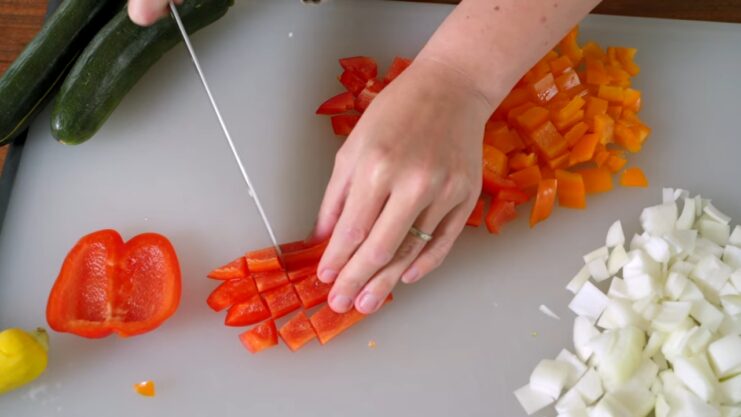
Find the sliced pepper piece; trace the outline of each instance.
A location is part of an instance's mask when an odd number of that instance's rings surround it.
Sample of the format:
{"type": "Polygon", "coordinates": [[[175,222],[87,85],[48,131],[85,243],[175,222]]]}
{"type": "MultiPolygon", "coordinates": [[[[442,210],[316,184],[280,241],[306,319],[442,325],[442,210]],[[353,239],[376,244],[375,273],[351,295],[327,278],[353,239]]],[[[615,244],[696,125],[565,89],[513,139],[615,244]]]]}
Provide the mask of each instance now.
{"type": "Polygon", "coordinates": [[[549,102],[559,91],[552,73],[548,72],[541,78],[531,85],[531,91],[536,101],[542,104],[549,102]]]}
{"type": "Polygon", "coordinates": [[[636,76],[640,71],[640,67],[634,62],[634,58],[637,52],[636,48],[615,47],[617,59],[620,63],[624,70],[628,72],[630,76],[636,76]]]}
{"type": "MultiPolygon", "coordinates": [[[[321,344],[325,344],[338,335],[366,317],[367,316],[357,311],[354,307],[349,311],[345,313],[336,313],[327,305],[325,305],[312,315],[310,319],[312,325],[318,337],[321,344]]],[[[393,300],[393,296],[389,294],[384,303],[385,304],[393,300]]]]}
{"type": "Polygon", "coordinates": [[[498,176],[502,177],[506,176],[508,168],[507,157],[503,152],[492,146],[485,144],[483,146],[483,169],[491,172],[498,176]]]}
{"type": "Polygon", "coordinates": [[[648,181],[645,175],[641,169],[637,167],[633,167],[625,169],[622,174],[620,180],[620,185],[627,187],[648,187],[648,181]]]}
{"type": "Polygon", "coordinates": [[[533,141],[541,153],[548,159],[552,159],[562,154],[567,148],[567,144],[563,137],[549,120],[537,129],[531,133],[530,137],[533,141]]]}
{"type": "Polygon", "coordinates": [[[296,351],[312,340],[317,337],[316,333],[309,319],[306,315],[304,311],[300,311],[280,328],[279,333],[281,338],[291,351],[296,351]]]}
{"type": "Polygon", "coordinates": [[[302,243],[303,247],[292,250],[283,250],[283,260],[287,270],[295,270],[318,264],[328,244],[328,241],[324,241],[317,244],[306,245],[302,243]]]}
{"type": "Polygon", "coordinates": [[[610,171],[603,167],[599,167],[595,168],[586,168],[576,171],[583,177],[586,193],[597,193],[610,191],[613,187],[612,179],[610,171]]]}
{"type": "Polygon", "coordinates": [[[208,278],[219,280],[224,280],[247,277],[249,274],[247,267],[246,257],[242,256],[234,260],[227,264],[213,270],[208,274],[208,278]]]}
{"type": "Polygon", "coordinates": [[[259,293],[253,279],[250,276],[245,278],[232,279],[222,283],[211,293],[207,299],[207,304],[215,311],[220,311],[230,306],[246,301],[259,293]]]}
{"type": "Polygon", "coordinates": [[[316,274],[317,270],[317,265],[314,265],[288,271],[287,274],[290,282],[295,283],[299,282],[311,276],[316,274]]]}
{"type": "Polygon", "coordinates": [[[577,143],[571,151],[569,155],[569,165],[575,165],[579,163],[590,161],[594,156],[595,150],[600,138],[597,134],[585,134],[577,143]]]}
{"type": "Polygon", "coordinates": [[[517,187],[522,190],[527,190],[533,187],[537,187],[541,179],[541,171],[539,165],[534,165],[512,173],[508,177],[513,180],[517,187]]]}
{"type": "Polygon", "coordinates": [[[278,334],[274,320],[271,319],[255,326],[251,329],[239,335],[240,340],[247,350],[254,354],[277,345],[278,343],[278,334]]]}
{"type": "Polygon", "coordinates": [[[561,206],[580,209],[586,208],[586,192],[583,178],[580,174],[571,172],[564,170],[556,170],[555,174],[557,182],[557,192],[559,204],[561,206]]]}
{"type": "Polygon", "coordinates": [[[308,309],[326,301],[332,285],[323,282],[319,280],[315,273],[300,282],[294,283],[295,291],[298,295],[300,301],[304,308],[308,309]]]}
{"type": "Polygon", "coordinates": [[[625,89],[623,87],[615,86],[604,85],[600,85],[598,91],[598,97],[613,103],[622,103],[624,100],[625,89]]]}
{"type": "Polygon", "coordinates": [[[488,170],[483,170],[482,192],[491,196],[495,196],[497,192],[503,189],[510,188],[514,188],[518,186],[513,180],[509,179],[505,179],[488,170]]]}
{"type": "Polygon", "coordinates": [[[363,76],[363,75],[355,71],[349,70],[345,70],[339,78],[340,83],[353,95],[356,96],[365,88],[367,80],[363,76]]]}
{"type": "Polygon", "coordinates": [[[270,270],[272,271],[254,272],[252,275],[258,290],[258,292],[262,293],[286,284],[290,282],[287,275],[284,270],[270,270]]]}
{"type": "Polygon", "coordinates": [[[598,135],[599,143],[605,144],[609,143],[613,141],[614,131],[614,120],[608,115],[604,114],[600,114],[595,116],[593,120],[593,130],[596,135],[598,135]]]}
{"type": "Polygon", "coordinates": [[[245,326],[257,323],[271,317],[271,314],[267,307],[259,295],[254,295],[248,300],[231,306],[228,311],[225,320],[225,325],[230,326],[245,326]]]}
{"type": "Polygon", "coordinates": [[[343,113],[353,109],[355,98],[351,92],[344,92],[328,99],[317,108],[316,114],[323,115],[331,115],[343,113]]]}
{"type": "Polygon", "coordinates": [[[574,26],[567,34],[559,43],[558,48],[562,54],[568,56],[575,66],[582,60],[583,55],[583,51],[579,46],[577,41],[578,33],[578,26],[574,26]]]}
{"type": "Polygon", "coordinates": [[[134,384],[133,387],[136,393],[142,396],[149,397],[154,397],[156,394],[155,384],[152,380],[147,380],[134,384]]]}
{"type": "Polygon", "coordinates": [[[588,132],[589,126],[584,122],[579,122],[574,125],[564,134],[564,138],[567,142],[567,146],[571,147],[575,146],[582,137],[588,132]]]}
{"type": "Polygon", "coordinates": [[[530,196],[526,193],[519,189],[505,189],[500,191],[497,195],[498,200],[506,201],[515,203],[515,205],[523,204],[530,200],[530,196]]]}
{"type": "Polygon", "coordinates": [[[523,113],[516,117],[517,124],[528,133],[531,132],[544,123],[549,119],[549,111],[545,107],[535,106],[530,108],[523,113]]]}
{"type": "Polygon", "coordinates": [[[365,56],[355,56],[353,57],[341,58],[339,62],[342,68],[345,70],[355,71],[363,76],[366,81],[375,78],[377,75],[377,63],[373,58],[365,56]]]}
{"type": "Polygon", "coordinates": [[[393,60],[392,63],[384,77],[384,82],[388,83],[392,81],[396,78],[407,68],[411,65],[412,61],[411,59],[396,56],[393,60]]]}
{"type": "Polygon", "coordinates": [[[612,173],[616,173],[622,169],[627,163],[627,159],[616,155],[610,155],[606,162],[606,166],[612,173]]]}
{"type": "Polygon", "coordinates": [[[534,227],[538,223],[548,218],[550,215],[554,206],[557,193],[557,179],[543,179],[539,183],[535,201],[532,208],[530,218],[530,227],[534,227]]]}
{"type": "Polygon", "coordinates": [[[596,116],[602,114],[606,114],[608,107],[609,103],[607,101],[597,97],[590,96],[586,99],[585,118],[588,120],[592,120],[596,116]]]}
{"type": "Polygon", "coordinates": [[[511,201],[506,201],[498,199],[494,199],[491,204],[486,217],[486,225],[489,232],[493,234],[499,234],[503,225],[515,219],[516,215],[515,203],[511,201]]]}
{"type": "Polygon", "coordinates": [[[581,86],[581,81],[577,72],[571,68],[568,68],[561,74],[555,78],[555,83],[559,91],[567,93],[570,97],[580,96],[581,89],[577,89],[581,86]]]}
{"type": "Polygon", "coordinates": [[[549,62],[549,64],[551,71],[554,75],[558,75],[566,70],[571,68],[574,66],[573,63],[568,56],[563,55],[549,62]]]}
{"type": "Polygon", "coordinates": [[[268,247],[258,250],[249,252],[245,255],[247,263],[248,269],[251,272],[261,272],[265,271],[278,270],[282,269],[279,259],[274,247],[268,247]]]}
{"type": "Polygon", "coordinates": [[[348,136],[359,120],[360,116],[353,114],[343,114],[339,115],[331,116],[331,122],[335,135],[342,136],[348,136]]]}
{"type": "Polygon", "coordinates": [[[510,170],[515,171],[521,170],[528,167],[535,165],[537,162],[537,157],[535,153],[531,153],[517,152],[509,158],[508,163],[510,170]]]}
{"type": "Polygon", "coordinates": [[[466,223],[467,226],[478,227],[481,225],[483,219],[485,204],[485,200],[482,198],[480,196],[466,223]]]}
{"type": "Polygon", "coordinates": [[[275,319],[279,318],[301,307],[301,302],[294,289],[293,285],[289,283],[269,291],[262,294],[262,296],[267,305],[272,317],[275,319]]]}

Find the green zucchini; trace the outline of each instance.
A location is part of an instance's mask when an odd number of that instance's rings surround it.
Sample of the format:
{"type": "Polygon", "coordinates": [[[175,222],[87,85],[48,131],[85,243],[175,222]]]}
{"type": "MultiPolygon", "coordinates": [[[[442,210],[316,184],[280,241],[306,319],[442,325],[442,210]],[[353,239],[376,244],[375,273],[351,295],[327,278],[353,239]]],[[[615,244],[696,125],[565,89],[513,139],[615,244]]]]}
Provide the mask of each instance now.
{"type": "Polygon", "coordinates": [[[46,22],[40,31],[0,78],[0,146],[10,142],[25,129],[32,117],[36,113],[72,64],[79,53],[99,30],[124,6],[125,0],[65,0],[46,22]]]}
{"type": "MultiPolygon", "coordinates": [[[[103,27],[81,54],[60,88],[52,113],[51,126],[53,136],[62,143],[71,145],[83,143],[94,135],[104,123],[126,94],[146,72],[166,52],[182,40],[179,30],[172,18],[165,18],[148,27],[140,27],[131,22],[124,9],[103,27]]],[[[223,17],[234,0],[185,0],[184,4],[178,7],[183,23],[190,34],[223,17]]]]}

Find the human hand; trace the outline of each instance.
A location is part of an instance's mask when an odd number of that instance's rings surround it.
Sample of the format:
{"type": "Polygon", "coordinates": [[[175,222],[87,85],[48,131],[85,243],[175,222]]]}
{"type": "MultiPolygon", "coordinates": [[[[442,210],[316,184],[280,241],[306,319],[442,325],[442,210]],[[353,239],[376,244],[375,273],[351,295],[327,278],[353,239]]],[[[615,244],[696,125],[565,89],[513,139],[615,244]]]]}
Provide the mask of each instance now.
{"type": "MultiPolygon", "coordinates": [[[[168,15],[168,0],[130,0],[128,3],[128,11],[130,19],[135,23],[141,26],[148,26],[154,23],[162,17],[168,15]]],[[[182,4],[183,0],[173,0],[178,5],[182,4]]]]}
{"type": "Polygon", "coordinates": [[[482,142],[484,125],[493,107],[462,73],[439,61],[418,58],[406,71],[376,97],[336,156],[334,169],[325,193],[312,240],[330,240],[318,268],[319,279],[328,283],[334,282],[329,297],[329,304],[336,312],[346,312],[354,305],[361,313],[374,313],[398,281],[414,283],[441,264],[460,233],[481,192],[482,142]],[[409,232],[412,227],[434,236],[428,243],[409,232]]]}

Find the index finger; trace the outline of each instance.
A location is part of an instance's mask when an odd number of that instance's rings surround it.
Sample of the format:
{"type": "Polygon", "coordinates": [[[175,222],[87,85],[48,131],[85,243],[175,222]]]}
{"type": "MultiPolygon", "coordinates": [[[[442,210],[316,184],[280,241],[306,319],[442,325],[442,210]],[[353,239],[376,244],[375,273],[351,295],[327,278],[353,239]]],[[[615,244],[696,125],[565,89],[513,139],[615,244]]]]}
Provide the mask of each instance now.
{"type": "MultiPolygon", "coordinates": [[[[130,0],[128,4],[128,13],[131,20],[138,25],[143,26],[148,26],[155,23],[160,18],[168,14],[168,0],[130,0]]],[[[175,4],[182,4],[182,0],[175,0],[175,4]]]]}

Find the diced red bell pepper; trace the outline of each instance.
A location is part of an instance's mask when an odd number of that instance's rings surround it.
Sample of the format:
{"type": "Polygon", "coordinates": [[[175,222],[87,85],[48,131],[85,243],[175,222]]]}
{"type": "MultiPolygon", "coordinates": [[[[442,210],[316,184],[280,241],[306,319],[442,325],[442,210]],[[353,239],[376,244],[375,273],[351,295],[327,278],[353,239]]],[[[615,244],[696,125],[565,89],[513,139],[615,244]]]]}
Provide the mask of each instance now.
{"type": "Polygon", "coordinates": [[[278,333],[275,324],[273,320],[268,320],[239,335],[239,338],[247,350],[254,354],[274,346],[278,345],[278,333]]]}
{"type": "Polygon", "coordinates": [[[357,56],[353,57],[341,58],[339,62],[342,68],[346,70],[356,71],[364,77],[366,81],[375,78],[377,75],[377,66],[376,62],[373,58],[364,56],[357,56]]]}
{"type": "Polygon", "coordinates": [[[298,350],[313,339],[317,337],[316,333],[304,311],[301,311],[282,326],[279,331],[280,336],[292,352],[298,350]]]}
{"type": "Polygon", "coordinates": [[[530,227],[548,218],[550,215],[554,206],[557,193],[557,179],[542,179],[538,187],[537,195],[531,211],[530,222],[530,227]]]}
{"type": "Polygon", "coordinates": [[[244,326],[254,324],[271,317],[271,314],[267,307],[259,295],[255,295],[246,301],[234,305],[229,308],[225,321],[225,325],[230,326],[244,326]]]}
{"type": "Polygon", "coordinates": [[[249,272],[258,272],[283,269],[274,247],[268,247],[255,251],[247,252],[246,257],[247,264],[249,272]]]}
{"type": "Polygon", "coordinates": [[[318,107],[315,114],[324,115],[331,115],[343,113],[353,109],[355,98],[351,92],[344,92],[333,97],[327,100],[318,107]]]}
{"type": "Polygon", "coordinates": [[[485,200],[482,198],[480,196],[477,202],[466,223],[466,225],[474,227],[479,227],[482,223],[485,206],[485,200]]]}
{"type": "Polygon", "coordinates": [[[358,95],[355,101],[354,106],[355,110],[362,113],[367,109],[370,104],[385,86],[382,80],[372,79],[368,81],[366,86],[358,95]]]}
{"type": "Polygon", "coordinates": [[[363,75],[355,71],[349,70],[345,70],[339,78],[340,83],[347,89],[347,91],[356,96],[365,88],[367,80],[363,76],[363,75]]]}
{"type": "MultiPolygon", "coordinates": [[[[345,313],[337,313],[332,310],[329,305],[325,305],[312,315],[310,321],[318,337],[321,344],[325,344],[344,331],[363,319],[367,316],[359,312],[354,308],[345,313]]],[[[390,293],[383,304],[388,303],[394,299],[390,293]]]]}
{"type": "Polygon", "coordinates": [[[302,268],[294,270],[289,270],[287,273],[290,282],[295,283],[299,282],[311,276],[316,274],[317,270],[317,265],[313,265],[302,268]]]}
{"type": "Polygon", "coordinates": [[[513,202],[517,205],[523,204],[530,200],[530,196],[526,193],[519,189],[513,188],[515,189],[504,189],[499,192],[497,196],[497,199],[505,201],[509,201],[513,202]]]}
{"type": "Polygon", "coordinates": [[[396,56],[394,59],[385,76],[384,75],[384,80],[387,84],[392,81],[402,73],[405,69],[411,65],[412,61],[411,59],[404,58],[396,56]]]}
{"type": "Polygon", "coordinates": [[[246,259],[242,256],[225,265],[215,269],[208,274],[209,279],[224,280],[247,277],[249,273],[247,267],[246,259]]]}
{"type": "Polygon", "coordinates": [[[46,310],[46,317],[50,327],[58,332],[66,332],[89,338],[100,338],[116,333],[124,337],[132,336],[154,330],[175,312],[179,304],[181,292],[181,274],[176,254],[170,242],[163,236],[152,233],[141,234],[124,243],[119,233],[113,230],[101,230],[82,237],[69,252],[50,293],[46,310]]]}
{"type": "Polygon", "coordinates": [[[233,279],[224,282],[217,287],[209,296],[206,303],[215,311],[220,311],[235,304],[243,302],[258,294],[258,291],[253,279],[250,277],[245,278],[233,279]]]}
{"type": "Polygon", "coordinates": [[[303,247],[292,250],[283,250],[283,260],[287,270],[294,270],[318,264],[328,244],[328,240],[314,245],[305,245],[302,241],[303,247]]]}
{"type": "Polygon", "coordinates": [[[331,121],[334,133],[339,136],[348,136],[359,120],[361,116],[353,114],[344,114],[340,115],[336,115],[331,117],[331,121]]]}
{"type": "Polygon", "coordinates": [[[497,192],[503,189],[510,188],[515,188],[517,187],[516,183],[512,180],[503,178],[497,175],[487,169],[483,170],[483,174],[482,191],[487,194],[491,196],[495,196],[497,192]]]}
{"type": "Polygon", "coordinates": [[[262,294],[263,298],[267,305],[273,318],[276,319],[281,317],[296,309],[301,308],[301,302],[293,287],[290,283],[269,291],[262,294]]]}
{"type": "Polygon", "coordinates": [[[486,224],[488,232],[495,234],[499,234],[503,225],[515,219],[516,215],[515,203],[510,201],[506,201],[498,199],[494,199],[491,204],[489,211],[486,217],[486,224]]]}
{"type": "Polygon", "coordinates": [[[294,284],[295,290],[299,297],[304,308],[308,309],[326,301],[330,290],[332,286],[331,284],[327,284],[319,280],[315,273],[307,278],[294,284]]]}
{"type": "Polygon", "coordinates": [[[259,292],[262,293],[286,284],[289,283],[287,274],[282,270],[271,270],[273,271],[254,272],[252,276],[259,292]]]}

